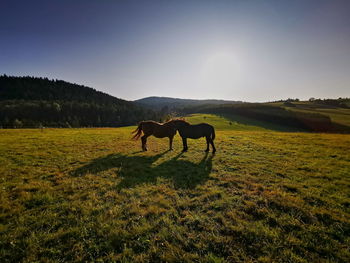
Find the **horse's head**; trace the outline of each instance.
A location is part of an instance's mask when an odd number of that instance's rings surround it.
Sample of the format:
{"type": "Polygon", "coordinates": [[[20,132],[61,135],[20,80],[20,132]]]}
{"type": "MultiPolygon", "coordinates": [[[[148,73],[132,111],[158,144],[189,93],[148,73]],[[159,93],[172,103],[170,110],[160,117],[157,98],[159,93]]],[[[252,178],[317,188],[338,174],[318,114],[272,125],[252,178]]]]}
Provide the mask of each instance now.
{"type": "Polygon", "coordinates": [[[183,119],[173,119],[167,122],[167,123],[172,126],[177,130],[180,128],[191,125],[183,119]]]}

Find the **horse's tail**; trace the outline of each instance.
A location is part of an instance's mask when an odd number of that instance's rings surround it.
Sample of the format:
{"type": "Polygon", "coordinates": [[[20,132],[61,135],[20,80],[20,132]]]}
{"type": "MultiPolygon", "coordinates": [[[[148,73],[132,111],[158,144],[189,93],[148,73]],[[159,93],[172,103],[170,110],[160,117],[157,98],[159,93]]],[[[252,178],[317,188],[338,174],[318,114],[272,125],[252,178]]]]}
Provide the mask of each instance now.
{"type": "Polygon", "coordinates": [[[212,134],[211,135],[211,139],[214,140],[215,138],[215,130],[213,126],[212,134]]]}
{"type": "Polygon", "coordinates": [[[142,134],[142,126],[143,122],[140,122],[138,126],[132,133],[137,133],[131,138],[134,140],[135,140],[139,139],[142,134]]]}

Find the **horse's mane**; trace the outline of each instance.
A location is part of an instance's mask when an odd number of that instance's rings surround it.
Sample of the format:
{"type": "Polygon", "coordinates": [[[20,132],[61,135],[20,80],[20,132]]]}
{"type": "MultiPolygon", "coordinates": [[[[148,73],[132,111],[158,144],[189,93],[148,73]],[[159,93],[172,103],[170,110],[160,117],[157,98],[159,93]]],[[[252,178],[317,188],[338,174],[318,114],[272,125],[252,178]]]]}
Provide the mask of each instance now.
{"type": "Polygon", "coordinates": [[[172,121],[178,121],[188,125],[190,125],[190,123],[189,123],[182,118],[174,118],[172,119],[171,119],[163,124],[174,122],[172,121]]]}

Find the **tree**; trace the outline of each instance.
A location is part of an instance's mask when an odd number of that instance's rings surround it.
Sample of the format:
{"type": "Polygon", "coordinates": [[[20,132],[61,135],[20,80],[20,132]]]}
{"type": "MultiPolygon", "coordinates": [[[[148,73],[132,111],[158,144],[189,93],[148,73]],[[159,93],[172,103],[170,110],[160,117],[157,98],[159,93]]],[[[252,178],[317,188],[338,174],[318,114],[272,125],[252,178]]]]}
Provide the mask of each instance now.
{"type": "Polygon", "coordinates": [[[15,119],[13,123],[13,127],[16,128],[22,128],[23,126],[23,125],[22,121],[21,121],[17,119],[15,119]]]}

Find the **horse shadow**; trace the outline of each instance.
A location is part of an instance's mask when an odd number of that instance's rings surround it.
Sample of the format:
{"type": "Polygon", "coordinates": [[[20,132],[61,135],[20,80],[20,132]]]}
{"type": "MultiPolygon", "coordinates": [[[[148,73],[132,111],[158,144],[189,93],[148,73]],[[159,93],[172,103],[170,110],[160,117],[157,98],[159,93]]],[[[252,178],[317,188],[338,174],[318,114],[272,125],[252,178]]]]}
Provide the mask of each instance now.
{"type": "Polygon", "coordinates": [[[172,158],[157,165],[155,162],[169,151],[167,151],[153,156],[134,155],[130,156],[121,154],[112,154],[96,159],[85,165],[71,172],[71,176],[82,176],[88,173],[97,174],[112,169],[121,180],[117,185],[117,189],[130,188],[143,184],[150,183],[156,184],[159,178],[169,179],[172,181],[175,188],[183,188],[192,189],[208,180],[212,169],[212,160],[214,155],[206,153],[199,162],[193,162],[186,160],[180,158],[183,153],[178,154],[172,158]]]}

